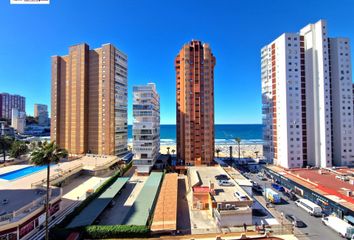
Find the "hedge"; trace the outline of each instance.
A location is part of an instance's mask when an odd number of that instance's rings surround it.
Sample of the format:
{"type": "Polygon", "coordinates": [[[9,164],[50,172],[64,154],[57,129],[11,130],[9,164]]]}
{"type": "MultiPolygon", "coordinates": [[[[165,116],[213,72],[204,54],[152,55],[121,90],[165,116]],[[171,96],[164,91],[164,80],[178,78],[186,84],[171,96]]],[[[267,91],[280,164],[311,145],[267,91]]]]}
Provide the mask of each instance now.
{"type": "Polygon", "coordinates": [[[83,234],[84,238],[94,239],[117,238],[144,238],[149,237],[150,233],[150,232],[149,228],[145,226],[123,225],[93,225],[91,226],[87,226],[82,229],[81,233],[83,234]]]}

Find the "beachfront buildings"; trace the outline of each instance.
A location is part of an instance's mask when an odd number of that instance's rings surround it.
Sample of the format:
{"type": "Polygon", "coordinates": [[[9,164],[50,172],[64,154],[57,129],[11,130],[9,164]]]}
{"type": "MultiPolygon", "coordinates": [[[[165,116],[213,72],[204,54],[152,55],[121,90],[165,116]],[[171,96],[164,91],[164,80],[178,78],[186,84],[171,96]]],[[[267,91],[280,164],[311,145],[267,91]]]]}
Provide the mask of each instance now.
{"type": "Polygon", "coordinates": [[[184,45],[175,59],[176,81],[176,90],[177,104],[176,108],[177,124],[177,156],[178,164],[191,165],[195,165],[208,164],[212,163],[214,156],[214,68],[216,61],[209,45],[200,41],[193,40],[184,45]]]}
{"type": "Polygon", "coordinates": [[[127,152],[127,56],[111,44],[104,44],[100,48],[90,49],[88,45],[84,43],[69,47],[69,54],[65,56],[52,56],[52,81],[51,112],[51,140],[56,141],[59,146],[66,149],[72,154],[92,153],[110,155],[121,155],[127,152]]]}
{"type": "Polygon", "coordinates": [[[354,146],[352,76],[349,38],[329,38],[326,21],[320,20],[301,29],[299,33],[284,33],[261,50],[261,66],[264,137],[264,154],[267,159],[284,168],[295,168],[307,166],[328,167],[335,165],[354,165],[354,146]]]}
{"type": "Polygon", "coordinates": [[[12,95],[8,93],[0,93],[0,119],[4,119],[11,120],[12,114],[12,109],[14,108],[21,112],[25,112],[25,97],[18,95],[12,95]]]}
{"type": "Polygon", "coordinates": [[[12,109],[11,125],[17,132],[18,133],[24,133],[26,125],[26,113],[15,108],[12,109]]]}
{"type": "Polygon", "coordinates": [[[42,126],[48,125],[49,124],[48,111],[48,106],[44,104],[34,104],[34,117],[37,118],[38,118],[38,124],[42,126]]]}
{"type": "Polygon", "coordinates": [[[133,126],[133,155],[134,153],[133,162],[138,174],[148,174],[158,158],[160,149],[160,100],[154,83],[150,83],[146,85],[134,86],[133,89],[133,115],[134,119],[133,126]]]}

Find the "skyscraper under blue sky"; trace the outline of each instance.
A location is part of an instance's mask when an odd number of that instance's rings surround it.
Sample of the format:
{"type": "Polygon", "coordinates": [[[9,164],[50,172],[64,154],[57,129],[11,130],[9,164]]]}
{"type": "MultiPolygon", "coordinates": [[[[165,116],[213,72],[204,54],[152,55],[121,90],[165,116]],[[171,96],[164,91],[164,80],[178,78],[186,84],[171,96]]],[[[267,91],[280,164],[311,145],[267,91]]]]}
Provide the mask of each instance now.
{"type": "Polygon", "coordinates": [[[281,0],[264,1],[260,0],[210,1],[212,0],[180,1],[165,1],[137,0],[130,1],[116,0],[88,1],[51,0],[50,5],[11,5],[9,0],[5,0],[0,3],[1,36],[0,41],[0,91],[26,96],[27,113],[33,115],[33,103],[50,104],[50,56],[65,54],[70,45],[85,42],[96,48],[105,43],[112,43],[128,55],[129,71],[128,75],[129,91],[129,123],[132,123],[132,86],[152,81],[156,83],[161,99],[161,123],[175,123],[175,84],[174,60],[179,49],[184,43],[194,39],[209,43],[218,61],[215,70],[215,123],[261,123],[260,49],[269,42],[284,32],[293,32],[311,22],[315,22],[320,19],[327,19],[329,31],[332,35],[354,38],[354,19],[353,14],[354,4],[352,0],[333,1],[301,0],[293,3],[281,0]]]}

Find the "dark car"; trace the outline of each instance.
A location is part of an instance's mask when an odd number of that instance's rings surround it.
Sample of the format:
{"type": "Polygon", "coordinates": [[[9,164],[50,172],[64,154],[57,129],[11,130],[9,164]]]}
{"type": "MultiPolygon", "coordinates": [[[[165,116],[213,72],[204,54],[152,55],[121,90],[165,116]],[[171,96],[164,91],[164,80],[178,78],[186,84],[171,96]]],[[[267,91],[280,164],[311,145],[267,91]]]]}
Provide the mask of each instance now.
{"type": "Polygon", "coordinates": [[[257,208],[253,209],[252,210],[252,214],[253,216],[264,217],[268,215],[265,211],[261,209],[255,209],[257,208]]]}
{"type": "Polygon", "coordinates": [[[253,191],[262,193],[263,191],[263,189],[260,185],[256,184],[257,185],[253,185],[252,188],[253,191]]]}
{"type": "Polygon", "coordinates": [[[286,190],[281,186],[277,184],[273,183],[270,185],[276,190],[282,192],[284,192],[286,190]]]}
{"type": "Polygon", "coordinates": [[[214,177],[218,180],[229,180],[229,177],[228,176],[224,174],[219,174],[221,175],[217,175],[214,177]]]}
{"type": "Polygon", "coordinates": [[[289,214],[286,214],[285,217],[288,221],[292,223],[294,227],[301,228],[307,227],[307,225],[302,221],[293,215],[289,214]]]}
{"type": "Polygon", "coordinates": [[[296,195],[294,194],[296,193],[290,192],[285,192],[287,191],[283,192],[283,195],[287,197],[289,199],[293,201],[296,201],[298,199],[296,195]]]}

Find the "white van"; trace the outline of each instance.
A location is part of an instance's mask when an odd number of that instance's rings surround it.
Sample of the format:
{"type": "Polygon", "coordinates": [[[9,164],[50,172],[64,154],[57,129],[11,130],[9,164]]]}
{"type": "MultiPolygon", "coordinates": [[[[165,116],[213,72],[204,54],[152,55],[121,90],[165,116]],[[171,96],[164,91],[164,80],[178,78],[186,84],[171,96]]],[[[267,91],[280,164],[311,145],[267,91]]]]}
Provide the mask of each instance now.
{"type": "Polygon", "coordinates": [[[296,201],[295,202],[295,203],[297,206],[302,208],[310,214],[310,215],[315,216],[322,216],[322,209],[321,207],[306,199],[300,199],[296,201]]]}
{"type": "Polygon", "coordinates": [[[353,239],[354,235],[354,227],[350,225],[350,224],[339,218],[335,216],[330,216],[322,218],[322,223],[327,226],[329,227],[333,230],[337,232],[343,237],[347,239],[353,239]]]}

